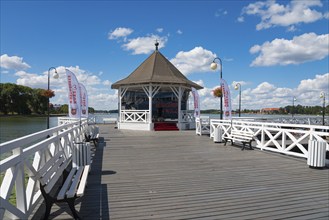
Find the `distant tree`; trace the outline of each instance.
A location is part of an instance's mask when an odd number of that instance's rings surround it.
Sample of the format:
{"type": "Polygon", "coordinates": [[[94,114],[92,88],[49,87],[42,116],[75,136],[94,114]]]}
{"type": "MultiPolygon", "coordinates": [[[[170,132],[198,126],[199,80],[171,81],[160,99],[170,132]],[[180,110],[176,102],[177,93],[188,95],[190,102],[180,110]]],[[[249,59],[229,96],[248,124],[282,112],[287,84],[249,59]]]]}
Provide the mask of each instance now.
{"type": "Polygon", "coordinates": [[[63,114],[68,114],[68,106],[69,105],[65,104],[63,105],[58,109],[58,113],[63,114]]]}

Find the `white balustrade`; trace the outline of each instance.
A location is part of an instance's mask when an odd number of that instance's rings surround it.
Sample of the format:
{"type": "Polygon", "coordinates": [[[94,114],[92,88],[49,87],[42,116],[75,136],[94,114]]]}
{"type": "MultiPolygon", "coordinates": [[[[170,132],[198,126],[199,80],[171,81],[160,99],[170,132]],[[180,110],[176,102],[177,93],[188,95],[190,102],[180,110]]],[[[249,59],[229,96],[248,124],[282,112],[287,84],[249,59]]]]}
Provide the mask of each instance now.
{"type": "Polygon", "coordinates": [[[244,131],[252,131],[255,136],[256,147],[265,150],[272,151],[298,157],[308,158],[309,153],[307,147],[309,140],[315,140],[327,143],[326,144],[326,150],[329,151],[329,143],[323,138],[329,136],[328,126],[311,125],[291,124],[274,123],[256,122],[240,120],[228,120],[210,119],[210,137],[213,138],[214,136],[214,131],[216,127],[221,127],[223,136],[230,136],[230,130],[233,129],[244,131]]]}
{"type": "Polygon", "coordinates": [[[200,116],[200,117],[195,119],[196,125],[196,133],[197,135],[210,134],[210,130],[211,128],[210,124],[210,120],[209,116],[200,116]]]}
{"type": "Polygon", "coordinates": [[[123,123],[131,122],[134,123],[136,122],[141,123],[141,122],[145,123],[149,123],[150,121],[150,111],[148,110],[122,110],[121,113],[120,122],[123,123]]]}
{"type": "Polygon", "coordinates": [[[66,119],[67,124],[63,124],[56,127],[45,130],[16,139],[0,144],[1,155],[0,160],[0,183],[1,187],[0,194],[0,219],[28,219],[42,197],[39,188],[39,184],[35,177],[38,170],[59,151],[63,151],[66,159],[71,159],[74,140],[81,139],[83,138],[83,132],[87,125],[87,120],[71,122],[70,124],[66,119]]]}
{"type": "Polygon", "coordinates": [[[185,123],[183,122],[195,122],[194,111],[192,110],[182,110],[181,113],[182,118],[181,121],[181,122],[185,123]]]}

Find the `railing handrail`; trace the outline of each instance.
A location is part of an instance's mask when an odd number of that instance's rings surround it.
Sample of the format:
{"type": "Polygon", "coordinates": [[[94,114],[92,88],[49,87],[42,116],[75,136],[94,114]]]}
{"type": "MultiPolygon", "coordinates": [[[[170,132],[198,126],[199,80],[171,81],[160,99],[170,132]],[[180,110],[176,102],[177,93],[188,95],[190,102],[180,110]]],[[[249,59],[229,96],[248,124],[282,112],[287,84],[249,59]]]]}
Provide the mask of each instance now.
{"type": "Polygon", "coordinates": [[[149,112],[151,111],[147,110],[121,110],[121,112],[126,112],[133,113],[137,113],[142,112],[140,113],[149,112]]]}

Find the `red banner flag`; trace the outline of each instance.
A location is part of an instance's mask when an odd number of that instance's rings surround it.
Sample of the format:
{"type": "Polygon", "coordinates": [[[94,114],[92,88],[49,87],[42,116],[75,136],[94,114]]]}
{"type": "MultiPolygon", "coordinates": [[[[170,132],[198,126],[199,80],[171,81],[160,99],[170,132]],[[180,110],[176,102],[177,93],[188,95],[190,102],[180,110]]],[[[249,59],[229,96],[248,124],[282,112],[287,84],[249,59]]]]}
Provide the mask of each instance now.
{"type": "Polygon", "coordinates": [[[194,100],[194,116],[195,118],[199,118],[200,116],[200,104],[198,91],[193,87],[192,88],[192,92],[194,100]]]}
{"type": "Polygon", "coordinates": [[[223,119],[230,119],[232,118],[231,109],[231,100],[230,91],[228,86],[225,80],[223,79],[221,79],[222,94],[223,98],[223,119]]]}
{"type": "Polygon", "coordinates": [[[79,83],[81,95],[80,94],[81,100],[81,117],[88,118],[88,96],[87,91],[84,85],[80,83],[79,83]]]}
{"type": "Polygon", "coordinates": [[[80,88],[79,83],[74,73],[66,69],[66,75],[67,75],[69,94],[68,92],[69,98],[69,117],[76,118],[80,118],[81,116],[81,107],[80,88]]]}

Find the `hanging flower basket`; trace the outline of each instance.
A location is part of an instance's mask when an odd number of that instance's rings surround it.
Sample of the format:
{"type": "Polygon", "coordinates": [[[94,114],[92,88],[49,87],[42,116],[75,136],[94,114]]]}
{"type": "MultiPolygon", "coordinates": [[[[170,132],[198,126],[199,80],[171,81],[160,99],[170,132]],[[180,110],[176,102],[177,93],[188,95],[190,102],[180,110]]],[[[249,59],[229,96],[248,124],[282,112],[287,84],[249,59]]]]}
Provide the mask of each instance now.
{"type": "Polygon", "coordinates": [[[220,87],[218,87],[213,90],[212,91],[213,96],[217,98],[220,97],[222,97],[222,88],[220,87]]]}
{"type": "Polygon", "coordinates": [[[45,90],[41,92],[41,95],[47,97],[47,98],[51,98],[55,96],[55,95],[54,91],[50,90],[45,90]]]}

